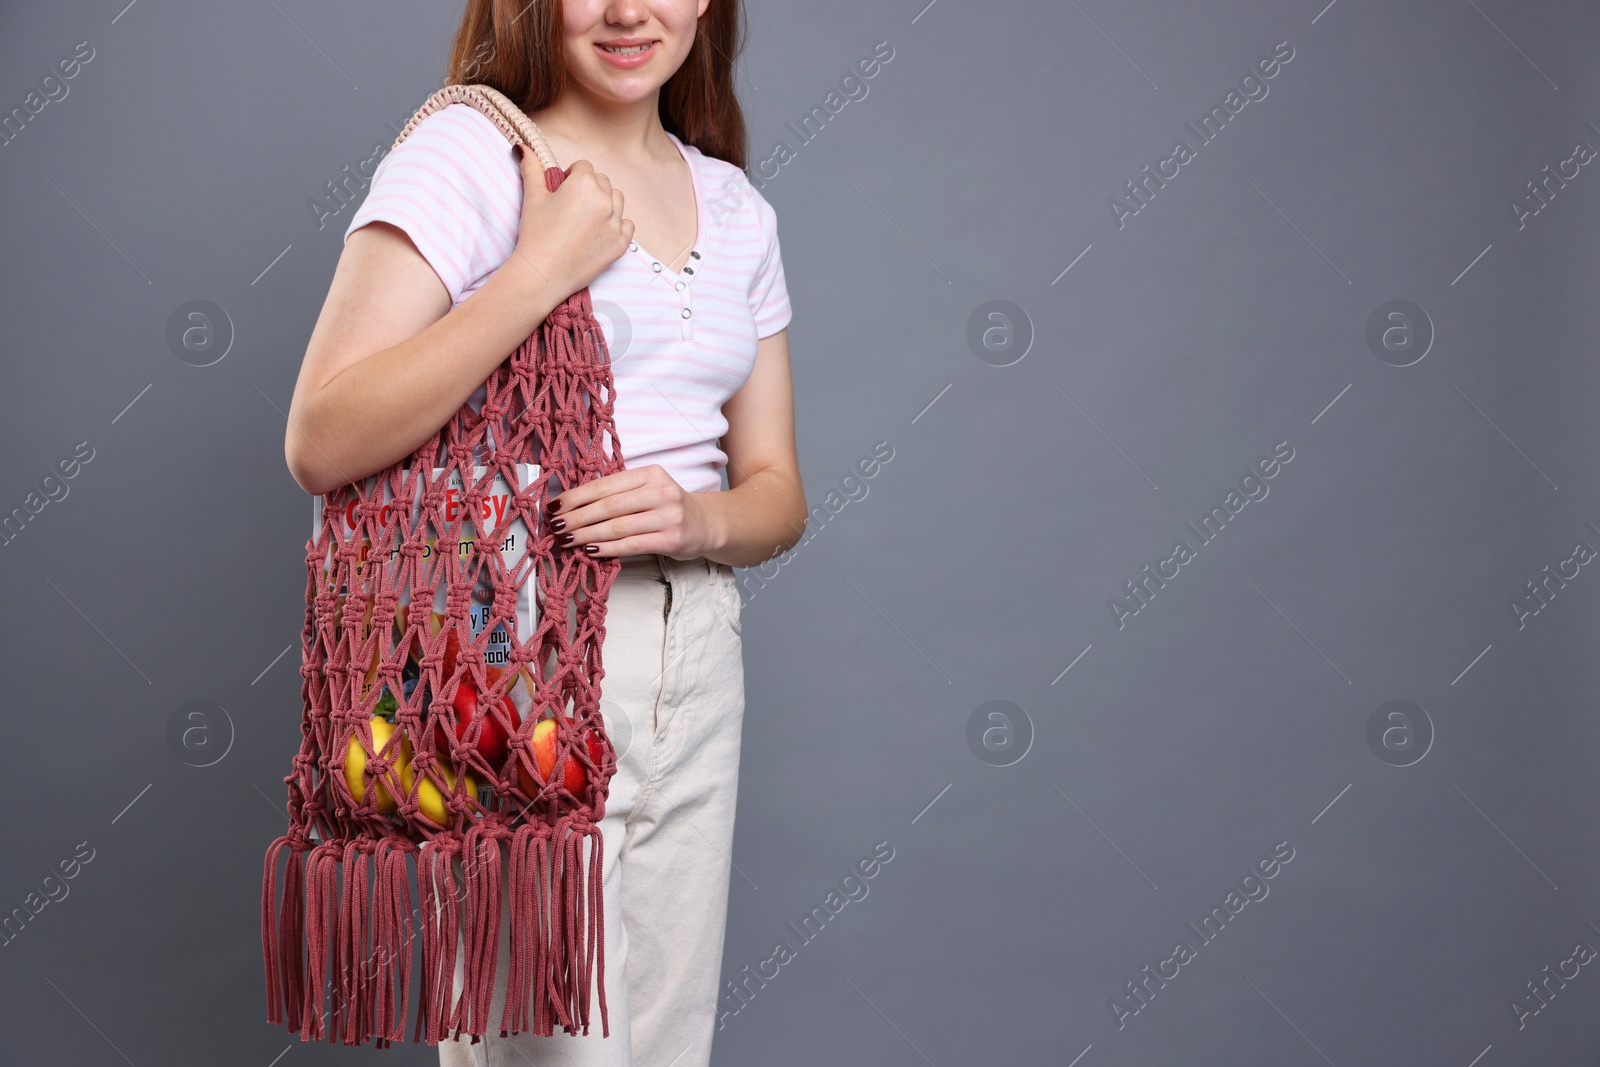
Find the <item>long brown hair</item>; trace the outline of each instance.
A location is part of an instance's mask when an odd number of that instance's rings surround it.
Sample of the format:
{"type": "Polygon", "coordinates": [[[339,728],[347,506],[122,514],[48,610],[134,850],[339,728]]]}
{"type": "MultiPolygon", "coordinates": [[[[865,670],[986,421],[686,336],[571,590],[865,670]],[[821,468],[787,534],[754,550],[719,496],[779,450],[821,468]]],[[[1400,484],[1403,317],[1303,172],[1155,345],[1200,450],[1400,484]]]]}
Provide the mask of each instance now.
{"type": "MultiPolygon", "coordinates": [[[[452,44],[444,84],[488,84],[531,113],[549,107],[561,97],[567,81],[560,0],[469,0],[452,44]]],[[[661,88],[658,113],[665,129],[706,155],[721,159],[743,170],[747,159],[747,133],[734,85],[734,61],[744,44],[743,0],[711,0],[706,12],[697,22],[695,40],[682,65],[661,88]]]]}

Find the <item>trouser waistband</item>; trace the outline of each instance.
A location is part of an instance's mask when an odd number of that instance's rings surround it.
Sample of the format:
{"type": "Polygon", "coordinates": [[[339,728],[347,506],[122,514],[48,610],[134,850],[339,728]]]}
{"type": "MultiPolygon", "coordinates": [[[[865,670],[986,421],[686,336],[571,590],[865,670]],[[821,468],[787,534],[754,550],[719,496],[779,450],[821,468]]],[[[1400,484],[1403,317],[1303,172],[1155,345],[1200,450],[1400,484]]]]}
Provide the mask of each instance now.
{"type": "Polygon", "coordinates": [[[680,575],[697,572],[707,574],[715,573],[717,565],[705,557],[695,557],[684,561],[659,553],[644,553],[618,557],[624,572],[636,570],[666,576],[676,574],[680,575]]]}

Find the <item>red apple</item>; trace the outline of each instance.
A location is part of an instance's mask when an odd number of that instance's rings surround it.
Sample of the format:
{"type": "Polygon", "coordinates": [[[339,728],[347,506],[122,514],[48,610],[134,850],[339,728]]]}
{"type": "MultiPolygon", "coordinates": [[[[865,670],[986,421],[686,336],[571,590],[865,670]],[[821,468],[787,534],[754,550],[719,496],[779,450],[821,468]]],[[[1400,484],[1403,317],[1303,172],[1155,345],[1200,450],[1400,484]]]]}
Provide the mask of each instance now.
{"type": "MultiPolygon", "coordinates": [[[[532,734],[531,743],[539,777],[537,782],[529,775],[524,761],[517,761],[518,783],[523,793],[531,798],[538,795],[541,782],[551,782],[556,769],[557,749],[557,725],[554,719],[546,718],[537,723],[532,734]]],[[[581,760],[569,755],[562,760],[562,786],[574,796],[581,797],[588,780],[588,772],[581,760]]],[[[593,730],[584,730],[584,736],[591,762],[598,767],[603,759],[603,745],[593,730]]]]}
{"type": "MultiPolygon", "coordinates": [[[[499,768],[506,758],[508,733],[491,711],[492,705],[490,699],[481,699],[481,695],[470,678],[463,677],[458,685],[453,702],[455,717],[455,734],[458,741],[465,738],[475,719],[483,719],[475,750],[492,767],[499,768]]],[[[513,731],[520,726],[520,716],[509,695],[502,694],[499,699],[503,711],[513,731]]],[[[436,725],[434,737],[435,751],[446,753],[451,752],[451,745],[443,728],[436,725]]]]}

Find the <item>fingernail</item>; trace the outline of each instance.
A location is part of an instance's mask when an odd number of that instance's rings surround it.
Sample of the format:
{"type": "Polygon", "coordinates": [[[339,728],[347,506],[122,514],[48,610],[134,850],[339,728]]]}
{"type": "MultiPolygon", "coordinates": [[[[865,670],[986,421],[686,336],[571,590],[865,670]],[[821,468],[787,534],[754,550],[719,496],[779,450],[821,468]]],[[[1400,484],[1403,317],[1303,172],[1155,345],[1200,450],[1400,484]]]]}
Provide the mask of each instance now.
{"type": "Polygon", "coordinates": [[[593,543],[583,546],[583,551],[591,556],[598,554],[599,548],[597,544],[591,544],[593,543]]]}
{"type": "Polygon", "coordinates": [[[552,515],[559,511],[561,504],[559,497],[548,500],[547,510],[552,515]]]}
{"type": "Polygon", "coordinates": [[[559,545],[563,547],[571,547],[575,539],[573,533],[564,533],[557,540],[559,545]]]}
{"type": "Polygon", "coordinates": [[[523,149],[521,145],[514,143],[512,146],[512,151],[515,158],[520,162],[523,157],[523,149]]]}
{"type": "Polygon", "coordinates": [[[564,529],[566,525],[565,521],[562,519],[555,519],[548,524],[551,530],[558,532],[564,529]]]}

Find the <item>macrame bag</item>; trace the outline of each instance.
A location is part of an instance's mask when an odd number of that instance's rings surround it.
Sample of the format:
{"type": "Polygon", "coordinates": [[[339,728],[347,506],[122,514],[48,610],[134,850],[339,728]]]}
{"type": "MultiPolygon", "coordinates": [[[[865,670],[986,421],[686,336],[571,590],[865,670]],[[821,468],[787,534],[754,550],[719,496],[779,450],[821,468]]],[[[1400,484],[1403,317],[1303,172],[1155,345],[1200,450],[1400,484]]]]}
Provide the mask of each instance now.
{"type": "MultiPolygon", "coordinates": [[[[480,410],[467,403],[417,451],[383,471],[319,497],[315,532],[307,545],[306,615],[302,638],[303,741],[287,778],[289,827],[267,850],[263,871],[262,936],[269,1020],[309,1041],[404,1042],[416,938],[421,958],[414,1042],[517,1033],[589,1032],[591,978],[598,983],[602,1033],[609,1034],[605,1000],[601,821],[616,757],[599,712],[606,599],[621,564],[559,547],[542,519],[551,495],[624,467],[613,421],[613,380],[606,345],[586,287],[566,298],[488,378],[480,410]],[[509,909],[508,992],[499,1022],[490,1019],[502,908],[509,909]],[[464,946],[464,989],[452,991],[459,937],[464,946]],[[407,857],[416,865],[418,908],[412,906],[407,857]],[[508,861],[502,899],[502,845],[508,861]]],[[[486,115],[508,139],[538,153],[550,192],[565,179],[543,136],[514,103],[488,85],[451,85],[431,95],[400,131],[397,147],[429,113],[464,101],[486,115]]]]}

